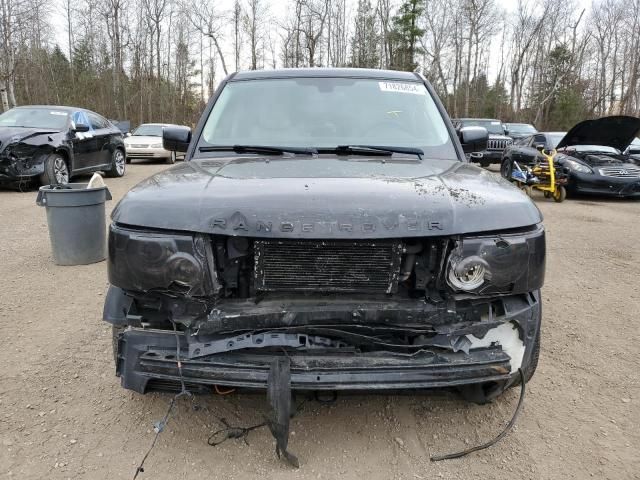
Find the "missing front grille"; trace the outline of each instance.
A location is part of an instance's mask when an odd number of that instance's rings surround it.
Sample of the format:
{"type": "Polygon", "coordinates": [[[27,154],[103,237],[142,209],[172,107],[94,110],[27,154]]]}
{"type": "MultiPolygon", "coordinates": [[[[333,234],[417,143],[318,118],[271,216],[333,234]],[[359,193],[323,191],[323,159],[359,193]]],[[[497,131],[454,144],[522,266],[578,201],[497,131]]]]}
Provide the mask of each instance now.
{"type": "Polygon", "coordinates": [[[402,244],[398,241],[374,241],[282,240],[256,240],[254,244],[255,266],[255,286],[257,290],[268,291],[291,291],[349,293],[359,292],[368,293],[395,293],[397,289],[402,251],[402,244]]]}

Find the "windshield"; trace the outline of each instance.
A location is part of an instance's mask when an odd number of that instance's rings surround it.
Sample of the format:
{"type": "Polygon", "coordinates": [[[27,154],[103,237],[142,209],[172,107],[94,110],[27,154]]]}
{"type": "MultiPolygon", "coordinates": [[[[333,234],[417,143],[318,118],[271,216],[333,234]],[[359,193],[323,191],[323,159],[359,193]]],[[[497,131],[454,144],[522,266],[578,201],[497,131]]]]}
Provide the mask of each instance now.
{"type": "Polygon", "coordinates": [[[510,133],[525,134],[530,134],[537,133],[537,131],[532,125],[526,124],[507,124],[507,129],[508,129],[510,133]]]}
{"type": "Polygon", "coordinates": [[[558,132],[560,133],[555,133],[547,134],[547,136],[550,142],[550,147],[552,148],[556,148],[556,147],[561,140],[565,137],[566,133],[567,132],[558,132]]]}
{"type": "Polygon", "coordinates": [[[132,134],[134,136],[147,136],[162,137],[162,132],[163,126],[159,125],[143,124],[138,127],[132,134]]]}
{"type": "Polygon", "coordinates": [[[66,127],[69,115],[66,111],[44,108],[14,108],[0,115],[0,127],[19,127],[38,128],[56,130],[61,130],[66,127]]]}
{"type": "Polygon", "coordinates": [[[461,121],[461,126],[464,127],[476,126],[485,128],[489,134],[500,135],[504,135],[504,130],[501,122],[497,120],[484,120],[470,119],[466,119],[461,121]]]}
{"type": "Polygon", "coordinates": [[[283,146],[313,148],[334,148],[340,145],[370,145],[421,148],[428,159],[457,159],[457,155],[442,116],[424,85],[420,83],[343,78],[295,78],[254,80],[231,82],[224,87],[206,122],[198,147],[237,145],[283,146]]]}

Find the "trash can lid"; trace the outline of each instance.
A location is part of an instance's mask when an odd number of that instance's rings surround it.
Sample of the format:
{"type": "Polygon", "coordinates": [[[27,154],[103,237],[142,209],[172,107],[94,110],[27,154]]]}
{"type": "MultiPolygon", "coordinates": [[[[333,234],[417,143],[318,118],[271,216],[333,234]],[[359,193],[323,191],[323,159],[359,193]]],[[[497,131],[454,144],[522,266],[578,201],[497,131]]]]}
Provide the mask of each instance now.
{"type": "Polygon", "coordinates": [[[48,185],[40,187],[36,201],[39,206],[52,207],[72,207],[93,205],[100,204],[112,199],[110,192],[106,186],[91,188],[86,188],[88,183],[70,183],[65,185],[48,185]]]}

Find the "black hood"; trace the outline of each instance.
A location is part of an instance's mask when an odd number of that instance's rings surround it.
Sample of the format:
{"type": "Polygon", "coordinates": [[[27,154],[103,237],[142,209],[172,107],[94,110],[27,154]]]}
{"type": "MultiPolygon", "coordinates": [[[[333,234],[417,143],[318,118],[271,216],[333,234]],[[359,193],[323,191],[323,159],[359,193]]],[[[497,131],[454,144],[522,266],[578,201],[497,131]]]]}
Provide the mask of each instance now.
{"type": "Polygon", "coordinates": [[[48,135],[58,133],[60,132],[57,130],[22,127],[0,127],[0,150],[4,148],[6,145],[22,141],[40,135],[48,135]]]}
{"type": "Polygon", "coordinates": [[[398,161],[376,158],[321,156],[286,158],[235,157],[191,161],[154,175],[133,188],[114,209],[111,219],[120,224],[153,228],[258,237],[319,238],[384,238],[446,235],[508,229],[533,225],[542,221],[540,212],[527,196],[502,178],[473,165],[451,160],[398,161]]]}
{"type": "Polygon", "coordinates": [[[556,147],[557,149],[577,145],[599,145],[612,147],[622,151],[626,149],[636,136],[640,129],[640,118],[625,116],[611,116],[593,120],[587,120],[579,123],[570,129],[556,147]]]}

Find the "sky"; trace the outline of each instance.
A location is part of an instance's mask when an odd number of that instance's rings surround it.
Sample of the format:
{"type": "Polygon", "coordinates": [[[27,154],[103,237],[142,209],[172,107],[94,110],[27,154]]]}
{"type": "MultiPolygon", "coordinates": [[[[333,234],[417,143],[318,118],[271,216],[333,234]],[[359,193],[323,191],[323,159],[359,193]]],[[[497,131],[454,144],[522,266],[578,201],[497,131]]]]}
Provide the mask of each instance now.
{"type": "MultiPolygon", "coordinates": [[[[66,21],[64,15],[63,0],[56,0],[58,3],[53,14],[53,21],[56,32],[55,40],[64,52],[68,52],[68,42],[66,28],[66,21]]],[[[284,18],[287,13],[287,8],[290,3],[290,0],[265,0],[269,8],[270,14],[276,18],[284,18]]],[[[233,50],[230,42],[223,39],[221,43],[222,50],[226,53],[227,64],[231,66],[233,55],[233,50]]],[[[496,0],[497,5],[508,12],[515,10],[518,0],[496,0]]],[[[220,12],[231,10],[235,0],[213,0],[220,12]]],[[[491,49],[491,56],[500,57],[500,38],[496,37],[493,41],[491,49]]],[[[578,10],[584,8],[589,9],[593,0],[576,0],[578,10]]],[[[347,0],[347,8],[354,12],[357,4],[357,0],[347,0]]],[[[489,76],[490,78],[496,73],[489,70],[489,76]]],[[[222,66],[218,65],[217,71],[222,72],[222,66]]],[[[395,3],[400,3],[400,0],[395,0],[395,3]]]]}

